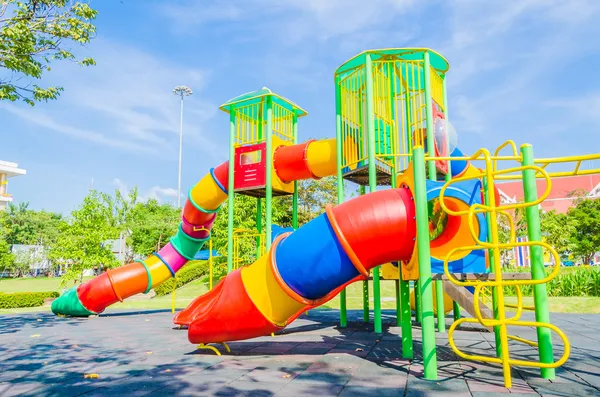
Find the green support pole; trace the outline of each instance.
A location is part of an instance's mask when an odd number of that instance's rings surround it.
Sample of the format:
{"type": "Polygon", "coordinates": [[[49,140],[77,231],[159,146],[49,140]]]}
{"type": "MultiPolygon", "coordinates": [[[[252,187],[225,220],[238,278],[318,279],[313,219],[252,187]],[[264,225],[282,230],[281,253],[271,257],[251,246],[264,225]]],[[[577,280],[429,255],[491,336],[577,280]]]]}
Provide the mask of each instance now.
{"type": "Polygon", "coordinates": [[[421,301],[420,297],[421,295],[420,290],[418,287],[418,282],[414,280],[413,284],[413,288],[415,304],[415,321],[420,324],[422,318],[421,313],[422,313],[421,306],[421,301]]]}
{"type": "Polygon", "coordinates": [[[364,279],[363,284],[363,322],[365,323],[369,323],[370,319],[370,314],[369,293],[369,281],[364,279]]]}
{"type": "MultiPolygon", "coordinates": [[[[496,353],[496,357],[501,358],[502,356],[502,349],[501,326],[494,326],[496,353]]],[[[499,319],[499,304],[498,291],[497,287],[492,287],[492,309],[495,319],[499,319]]],[[[484,204],[489,206],[489,198],[490,193],[488,187],[488,182],[487,177],[483,177],[482,181],[484,196],[484,204]]],[[[491,214],[486,212],[487,234],[487,242],[492,241],[491,214]]],[[[490,271],[494,271],[495,267],[493,262],[494,260],[494,255],[493,250],[491,247],[488,251],[489,265],[490,271]]]]}
{"type": "MultiPolygon", "coordinates": [[[[550,323],[550,318],[548,306],[547,284],[538,284],[533,286],[534,292],[534,297],[535,317],[537,322],[546,323],[550,323]]],[[[550,329],[542,327],[537,327],[537,334],[539,350],[539,362],[547,364],[554,362],[553,354],[552,333],[550,329]]],[[[530,206],[526,208],[526,217],[528,229],[528,240],[531,242],[542,242],[539,209],[535,206],[530,206]]],[[[545,277],[544,263],[542,246],[534,245],[530,247],[531,272],[533,280],[539,280],[545,277]]],[[[522,172],[523,177],[524,197],[525,202],[535,202],[538,198],[535,171],[531,169],[527,169],[522,172]]],[[[533,151],[531,145],[526,144],[521,146],[521,152],[523,160],[523,166],[534,165],[533,151]]],[[[541,368],[541,376],[545,379],[555,379],[555,368],[541,368]]]]}
{"type": "Polygon", "coordinates": [[[263,228],[262,227],[262,200],[261,198],[257,198],[257,212],[256,216],[257,230],[259,236],[256,237],[256,259],[260,258],[261,254],[260,250],[261,246],[261,240],[262,236],[261,236],[263,228]]]}
{"type": "MultiPolygon", "coordinates": [[[[295,231],[298,229],[298,181],[294,181],[294,189],[292,207],[292,225],[295,231]]],[[[293,143],[296,144],[298,143],[298,118],[296,113],[294,111],[293,120],[293,143]]]]}
{"type": "Polygon", "coordinates": [[[429,237],[427,200],[426,195],[424,149],[420,146],[413,148],[413,165],[414,169],[415,197],[417,232],[417,249],[419,264],[419,273],[418,288],[422,292],[421,297],[422,316],[421,321],[424,376],[425,379],[433,380],[437,379],[437,360],[435,334],[435,325],[433,313],[433,305],[430,250],[429,237]]]}
{"type": "MultiPolygon", "coordinates": [[[[338,198],[338,205],[344,202],[344,184],[342,172],[342,157],[343,153],[342,146],[342,127],[341,104],[341,92],[339,79],[336,75],[335,82],[336,112],[336,157],[338,198]]],[[[346,289],[343,289],[340,293],[340,327],[344,328],[347,327],[347,322],[346,289]]]]}
{"type": "Polygon", "coordinates": [[[396,311],[396,326],[401,326],[402,324],[402,312],[401,301],[400,284],[400,280],[394,280],[395,282],[395,289],[396,311]]]}
{"type": "MultiPolygon", "coordinates": [[[[448,124],[449,120],[449,116],[447,94],[447,88],[445,76],[442,84],[443,94],[443,98],[444,112],[446,123],[446,131],[450,130],[449,129],[448,124]]],[[[460,307],[457,302],[453,301],[453,320],[457,321],[461,318],[460,311],[460,307]]],[[[452,179],[451,166],[451,162],[449,159],[447,162],[447,172],[445,178],[446,182],[448,182],[452,179]]],[[[446,146],[448,157],[450,154],[450,141],[449,136],[446,142],[447,148],[446,146]]]]}
{"type": "MultiPolygon", "coordinates": [[[[410,281],[402,279],[400,274],[399,286],[400,294],[401,317],[402,325],[402,357],[408,359],[412,359],[414,355],[413,352],[412,325],[412,315],[410,307],[410,281]]],[[[407,65],[404,64],[406,73],[402,76],[402,64],[400,67],[400,73],[402,78],[405,83],[406,87],[400,84],[403,88],[405,110],[404,108],[405,137],[404,135],[406,148],[409,155],[412,151],[412,142],[409,137],[409,133],[411,124],[411,113],[410,94],[408,90],[408,72],[407,65]]],[[[403,171],[408,166],[409,158],[405,156],[403,163],[403,171]]]]}
{"type": "Polygon", "coordinates": [[[265,247],[267,251],[270,250],[272,233],[272,181],[273,161],[272,138],[273,115],[272,106],[272,102],[273,100],[272,95],[268,95],[266,101],[266,114],[267,118],[266,127],[266,182],[265,193],[266,209],[265,224],[266,228],[265,247]]]}
{"type": "MultiPolygon", "coordinates": [[[[369,54],[367,54],[365,71],[366,75],[366,108],[367,112],[366,117],[368,145],[368,161],[369,183],[369,191],[372,193],[376,191],[377,187],[375,160],[375,140],[374,105],[373,101],[374,99],[372,60],[369,54]]],[[[373,287],[374,309],[374,333],[382,333],[381,305],[380,288],[380,282],[379,265],[373,269],[373,287]]]]}
{"type": "Polygon", "coordinates": [[[400,294],[400,300],[402,313],[401,317],[402,321],[402,357],[408,359],[413,359],[413,350],[412,327],[412,319],[410,307],[410,288],[409,281],[400,280],[399,284],[400,294]]]}
{"type": "MultiPolygon", "coordinates": [[[[418,153],[412,157],[415,168],[415,199],[417,210],[417,233],[419,264],[419,286],[421,293],[421,312],[424,366],[424,378],[429,379],[437,379],[437,361],[433,307],[430,247],[425,175],[419,175],[423,169],[421,163],[424,167],[424,152],[418,148],[418,153]]],[[[428,153],[430,157],[435,155],[434,145],[435,145],[433,122],[433,108],[431,90],[431,78],[430,55],[426,50],[424,54],[424,73],[427,139],[428,153]]],[[[437,180],[435,160],[428,160],[428,172],[430,180],[437,180]]],[[[443,308],[439,311],[443,313],[443,308]]]]}
{"type": "Polygon", "coordinates": [[[230,131],[229,144],[230,144],[229,157],[228,192],[228,231],[227,270],[229,274],[233,269],[233,228],[234,206],[234,200],[235,196],[234,189],[234,174],[232,165],[235,163],[235,152],[234,147],[236,123],[235,114],[236,111],[234,107],[231,107],[230,112],[230,131]]]}
{"type": "MultiPolygon", "coordinates": [[[[369,323],[370,319],[370,313],[369,290],[369,281],[364,279],[363,284],[363,290],[362,288],[363,296],[363,322],[365,323],[369,323]]],[[[360,195],[364,195],[365,193],[365,186],[360,186],[359,189],[360,195]]]]}
{"type": "Polygon", "coordinates": [[[458,321],[461,317],[459,304],[455,301],[453,301],[453,319],[454,321],[458,321]]]}
{"type": "Polygon", "coordinates": [[[444,297],[443,280],[436,280],[435,284],[436,290],[436,295],[437,317],[437,331],[442,333],[446,331],[445,322],[445,316],[444,297]]]}

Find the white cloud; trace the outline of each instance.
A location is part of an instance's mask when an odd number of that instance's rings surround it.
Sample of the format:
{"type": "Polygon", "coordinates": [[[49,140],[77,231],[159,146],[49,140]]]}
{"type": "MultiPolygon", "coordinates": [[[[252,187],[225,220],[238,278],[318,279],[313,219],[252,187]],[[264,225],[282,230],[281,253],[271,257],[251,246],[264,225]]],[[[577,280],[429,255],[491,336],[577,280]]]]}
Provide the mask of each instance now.
{"type": "Polygon", "coordinates": [[[55,118],[42,109],[34,109],[19,107],[12,104],[0,104],[0,108],[28,122],[65,135],[103,145],[122,149],[138,151],[148,151],[148,147],[136,143],[112,139],[105,134],[91,130],[74,127],[68,124],[55,120],[55,118]]]}
{"type": "Polygon", "coordinates": [[[412,0],[289,0],[285,1],[275,0],[240,0],[234,5],[225,1],[215,1],[208,4],[203,0],[186,0],[177,2],[161,3],[156,10],[169,19],[174,30],[183,33],[194,33],[201,25],[220,24],[228,22],[236,22],[248,29],[261,31],[263,36],[282,35],[288,40],[298,41],[310,37],[321,39],[328,39],[360,31],[374,24],[384,25],[396,16],[405,12],[419,2],[412,0]]]}
{"type": "MultiPolygon", "coordinates": [[[[177,189],[169,187],[162,187],[157,185],[150,188],[143,190],[138,193],[138,201],[144,202],[150,199],[153,199],[161,203],[175,203],[177,198],[177,189]]],[[[126,197],[130,189],[129,185],[120,179],[115,177],[113,180],[113,185],[126,197]]],[[[182,192],[181,198],[185,197],[182,192]]]]}
{"type": "Polygon", "coordinates": [[[194,91],[194,95],[185,99],[184,131],[187,138],[207,154],[212,155],[217,148],[213,142],[205,137],[202,126],[217,113],[217,107],[204,98],[203,89],[209,72],[191,67],[185,67],[152,55],[137,48],[97,38],[89,48],[78,50],[96,58],[97,66],[84,68],[68,63],[58,64],[47,77],[47,84],[55,83],[64,86],[65,90],[58,101],[36,106],[32,109],[14,106],[5,108],[13,114],[54,131],[60,132],[77,139],[89,141],[101,145],[137,152],[178,150],[179,118],[179,99],[172,94],[173,86],[180,84],[189,85],[194,91]]]}

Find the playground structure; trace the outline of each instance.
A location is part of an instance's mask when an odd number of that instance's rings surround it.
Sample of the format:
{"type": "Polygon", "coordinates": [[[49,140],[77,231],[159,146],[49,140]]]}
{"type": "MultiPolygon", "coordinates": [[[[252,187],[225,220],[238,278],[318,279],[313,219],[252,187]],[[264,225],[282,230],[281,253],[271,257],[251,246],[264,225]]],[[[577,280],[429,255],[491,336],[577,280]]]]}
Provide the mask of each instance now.
{"type": "Polygon", "coordinates": [[[406,359],[413,359],[410,284],[414,284],[415,319],[421,326],[425,379],[437,379],[436,332],[445,332],[445,308],[444,300],[452,297],[455,321],[448,330],[448,339],[454,352],[462,358],[502,364],[506,387],[511,387],[511,365],[539,367],[543,378],[553,379],[554,369],[567,361],[570,345],[565,335],[549,321],[546,285],[559,271],[560,259],[548,275],[544,271],[543,250],[558,258],[556,252],[541,239],[538,205],[550,192],[551,176],[597,174],[600,170],[581,170],[581,163],[600,155],[534,160],[531,145],[522,145],[519,151],[513,141],[508,141],[493,152],[483,149],[468,157],[459,150],[448,117],[445,76],[449,65],[442,56],[429,49],[389,49],[363,52],[340,66],[335,73],[336,105],[336,138],[298,143],[298,120],[307,113],[292,102],[264,89],[234,98],[220,107],[230,115],[230,159],[212,170],[191,189],[183,209],[181,227],[167,245],[147,259],[113,269],[63,294],[52,306],[53,313],[82,316],[101,313],[109,305],[133,295],[148,291],[174,275],[210,238],[210,232],[221,204],[228,200],[228,276],[174,317],[175,323],[188,326],[188,339],[195,344],[224,343],[278,332],[303,313],[341,294],[340,327],[347,326],[345,285],[363,280],[368,313],[368,280],[372,274],[374,305],[374,332],[382,333],[380,285],[382,276],[396,281],[397,321],[402,328],[402,352],[406,359]],[[336,175],[338,183],[338,204],[299,228],[298,222],[298,180],[336,175]],[[235,193],[257,197],[257,231],[246,231],[246,237],[256,239],[254,264],[239,267],[233,214],[235,193]],[[496,338],[496,356],[471,356],[456,347],[452,335],[457,326],[466,323],[479,323],[493,331],[496,338]],[[503,274],[499,251],[522,246],[530,247],[531,274],[503,274]],[[272,197],[292,194],[293,232],[273,233],[272,197]],[[526,202],[501,205],[495,187],[497,180],[522,179],[526,202]],[[539,362],[511,359],[509,348],[509,339],[539,347],[539,362]],[[536,321],[520,321],[523,305],[519,286],[533,283],[536,321]],[[517,242],[510,211],[525,207],[529,241],[517,242]],[[530,341],[508,335],[507,326],[537,327],[538,341],[530,341]],[[507,318],[504,287],[517,287],[516,315],[507,318]],[[359,184],[361,196],[345,202],[344,179],[359,184]],[[564,353],[554,361],[552,331],[563,340],[564,353]],[[576,162],[572,171],[547,172],[548,164],[576,162]],[[500,218],[507,218],[509,241],[500,241],[498,229],[500,218]],[[544,178],[548,189],[538,198],[535,178],[544,178]],[[491,291],[492,310],[479,301],[484,291],[491,291]],[[460,318],[459,306],[475,318],[460,318]],[[267,214],[262,225],[263,203],[267,214]],[[378,186],[392,187],[377,191],[378,186]]]}

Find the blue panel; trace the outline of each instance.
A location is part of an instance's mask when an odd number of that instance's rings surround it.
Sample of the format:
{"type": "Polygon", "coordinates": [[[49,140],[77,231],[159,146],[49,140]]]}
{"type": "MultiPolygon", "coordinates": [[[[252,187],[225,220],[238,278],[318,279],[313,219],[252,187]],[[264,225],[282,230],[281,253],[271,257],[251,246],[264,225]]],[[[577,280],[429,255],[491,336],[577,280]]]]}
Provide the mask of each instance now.
{"type": "Polygon", "coordinates": [[[291,227],[282,227],[278,225],[272,225],[272,239],[271,244],[276,238],[276,237],[284,233],[289,232],[293,232],[295,228],[291,227]]]}
{"type": "Polygon", "coordinates": [[[287,237],[277,246],[275,257],[278,270],[283,280],[290,288],[303,297],[311,300],[320,298],[336,288],[359,275],[359,273],[354,266],[338,241],[326,215],[322,214],[287,237]]]}
{"type": "MultiPolygon", "coordinates": [[[[447,188],[445,192],[445,196],[454,198],[470,205],[477,203],[481,204],[481,182],[478,180],[469,180],[460,182],[454,183],[447,188]]],[[[486,264],[484,250],[477,250],[458,260],[449,262],[449,270],[453,273],[486,273],[486,264]]],[[[426,180],[427,194],[427,200],[430,201],[436,198],[439,198],[441,189],[445,182],[432,181],[426,180]]],[[[487,223],[484,214],[477,214],[476,217],[479,227],[479,239],[482,241],[487,241],[487,223]]],[[[432,273],[437,274],[444,273],[443,265],[443,261],[432,257],[431,259],[432,267],[432,273]]]]}
{"type": "MultiPolygon", "coordinates": [[[[467,161],[463,159],[458,159],[460,160],[452,160],[451,163],[451,175],[454,176],[461,174],[466,168],[468,165],[468,161],[467,161]]],[[[453,149],[455,150],[451,153],[450,157],[464,157],[464,154],[457,148],[453,149]]]]}

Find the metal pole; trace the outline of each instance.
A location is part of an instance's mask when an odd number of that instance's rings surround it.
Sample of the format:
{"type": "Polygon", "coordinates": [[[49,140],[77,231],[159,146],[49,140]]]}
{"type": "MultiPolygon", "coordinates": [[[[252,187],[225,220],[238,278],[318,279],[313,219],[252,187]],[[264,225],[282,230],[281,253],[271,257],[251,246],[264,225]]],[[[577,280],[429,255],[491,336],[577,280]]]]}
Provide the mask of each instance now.
{"type": "MultiPolygon", "coordinates": [[[[374,111],[374,95],[373,78],[372,61],[370,55],[367,53],[365,70],[366,76],[366,104],[367,112],[366,116],[367,126],[368,152],[369,191],[372,193],[377,190],[376,169],[375,164],[375,146],[376,142],[375,138],[374,111]]],[[[373,287],[374,309],[374,333],[382,333],[380,282],[379,266],[373,268],[373,287]]]]}
{"type": "Polygon", "coordinates": [[[181,183],[182,161],[182,150],[183,128],[183,115],[184,107],[183,94],[181,94],[180,118],[180,125],[179,148],[178,171],[178,179],[177,202],[177,207],[180,208],[181,194],[181,183]]]}
{"type": "MultiPolygon", "coordinates": [[[[344,183],[342,171],[343,152],[342,147],[343,143],[342,128],[341,103],[341,93],[339,77],[336,76],[335,81],[336,113],[336,157],[338,198],[338,205],[344,202],[344,183]]],[[[346,289],[344,288],[340,293],[340,327],[344,328],[347,327],[347,320],[346,289]]]]}
{"type": "MultiPolygon", "coordinates": [[[[370,319],[370,313],[369,290],[369,280],[364,280],[363,283],[363,322],[365,323],[369,323],[370,319]]],[[[359,187],[360,195],[364,195],[365,193],[365,186],[361,186],[359,187]]]]}
{"type": "MultiPolygon", "coordinates": [[[[534,287],[534,297],[535,317],[537,322],[546,323],[550,323],[550,318],[548,304],[547,288],[546,284],[536,284],[534,287]]],[[[550,329],[543,327],[537,327],[537,334],[539,350],[539,358],[541,363],[549,364],[554,362],[553,355],[552,333],[550,329]]],[[[528,229],[528,240],[531,242],[541,242],[542,239],[541,234],[539,210],[536,206],[530,206],[526,208],[526,217],[528,229]]],[[[530,256],[532,279],[539,280],[545,277],[543,253],[542,247],[538,245],[532,245],[530,248],[530,256]]],[[[535,202],[538,198],[535,171],[531,169],[527,169],[522,172],[523,178],[524,198],[526,202],[535,202]]],[[[526,144],[521,146],[521,152],[523,160],[523,166],[534,165],[533,151],[531,145],[526,144]]],[[[541,376],[545,379],[555,379],[555,368],[541,368],[541,376]]]]}

